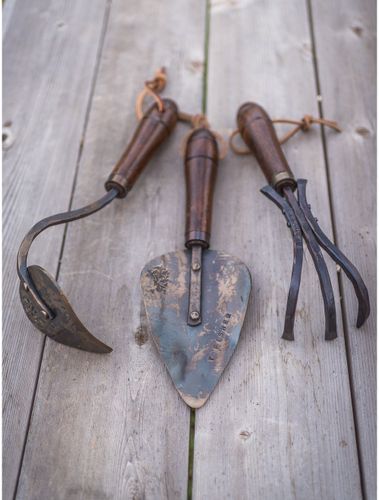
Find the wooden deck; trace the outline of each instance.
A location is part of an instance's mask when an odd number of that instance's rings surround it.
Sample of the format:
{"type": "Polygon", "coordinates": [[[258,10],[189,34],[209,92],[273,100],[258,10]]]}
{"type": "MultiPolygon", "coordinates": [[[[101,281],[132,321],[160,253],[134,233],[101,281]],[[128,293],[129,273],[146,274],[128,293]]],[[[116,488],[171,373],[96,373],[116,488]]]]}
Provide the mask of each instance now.
{"type": "Polygon", "coordinates": [[[267,0],[173,0],[32,0],[6,0],[4,9],[3,198],[4,329],[3,344],[3,498],[28,500],[185,499],[189,490],[195,500],[372,499],[376,497],[376,211],[375,106],[376,80],[375,0],[296,0],[289,2],[267,0]],[[296,342],[280,340],[292,254],[291,236],[279,211],[258,192],[266,181],[252,158],[229,155],[220,165],[216,189],[212,245],[240,257],[252,269],[253,291],[241,339],[230,364],[207,404],[197,412],[192,432],[190,412],[176,392],[150,339],[140,346],[135,333],[147,330],[140,306],[139,272],[148,259],[183,246],[184,182],[179,145],[186,128],[181,124],[127,197],[88,219],[70,224],[64,239],[64,227],[53,228],[38,240],[29,259],[55,274],[88,329],[114,348],[113,354],[101,356],[80,352],[47,340],[30,325],[19,303],[15,259],[22,236],[39,218],[88,203],[103,194],[103,183],[135,127],[134,102],[142,82],[164,64],[170,79],[164,95],[174,98],[184,111],[197,112],[204,106],[214,128],[226,133],[235,127],[236,108],[247,99],[261,103],[273,117],[301,117],[306,113],[337,120],[343,128],[342,134],[316,129],[285,144],[285,152],[296,175],[309,178],[309,199],[320,223],[359,268],[371,293],[372,315],[361,331],[354,328],[357,305],[351,284],[327,259],[338,307],[338,339],[327,344],[323,338],[323,305],[312,261],[306,254],[296,322],[296,342]]]}

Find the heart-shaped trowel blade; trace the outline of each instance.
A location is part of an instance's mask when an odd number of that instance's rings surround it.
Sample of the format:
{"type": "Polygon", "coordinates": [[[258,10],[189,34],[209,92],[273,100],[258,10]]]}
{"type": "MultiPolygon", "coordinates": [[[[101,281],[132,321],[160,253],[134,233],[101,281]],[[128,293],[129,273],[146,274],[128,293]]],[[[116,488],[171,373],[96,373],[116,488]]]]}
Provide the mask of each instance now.
{"type": "Polygon", "coordinates": [[[20,284],[20,295],[21,301],[27,316],[36,328],[51,338],[60,343],[83,350],[96,353],[108,353],[113,350],[95,337],[85,328],[76,315],[62,291],[55,280],[44,269],[39,266],[34,265],[27,268],[36,289],[44,303],[47,305],[54,315],[53,319],[46,319],[42,314],[38,303],[34,300],[33,295],[20,284]]]}
{"type": "Polygon", "coordinates": [[[205,403],[228,363],[236,347],[247,308],[251,285],[251,277],[248,269],[240,260],[218,251],[208,250],[203,251],[202,268],[202,323],[196,327],[187,325],[191,255],[190,250],[185,250],[166,254],[149,262],[144,268],[141,275],[141,287],[150,331],[160,354],[179,393],[186,403],[193,408],[199,408],[205,403]]]}

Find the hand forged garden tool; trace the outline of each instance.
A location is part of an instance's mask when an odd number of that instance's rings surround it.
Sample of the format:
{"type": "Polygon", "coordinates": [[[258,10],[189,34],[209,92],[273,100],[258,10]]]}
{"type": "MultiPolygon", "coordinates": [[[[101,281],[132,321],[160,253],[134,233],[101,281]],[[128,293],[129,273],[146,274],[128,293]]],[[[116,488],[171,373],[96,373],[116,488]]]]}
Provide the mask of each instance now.
{"type": "Polygon", "coordinates": [[[291,279],[287,302],[283,338],[293,340],[294,320],[302,270],[303,250],[302,238],[304,237],[318,274],[323,298],[325,315],[325,340],[331,340],[337,337],[335,302],[330,277],[320,247],[320,245],[345,272],[348,278],[352,282],[358,302],[357,328],[363,325],[370,313],[369,297],[367,289],[357,269],[323,232],[318,224],[317,220],[312,213],[306,197],[306,189],[307,179],[295,179],[281,148],[270,118],[262,107],[254,103],[246,103],[240,107],[237,116],[237,125],[242,138],[256,158],[269,184],[260,191],[276,204],[282,211],[291,230],[293,240],[294,256],[291,279]],[[297,200],[294,193],[297,188],[297,200]]]}
{"type": "Polygon", "coordinates": [[[58,214],[45,218],[33,226],[23,239],[18,252],[17,261],[17,270],[20,281],[20,298],[27,316],[36,328],[49,337],[60,343],[83,350],[98,353],[107,353],[113,350],[93,336],[81,323],[55,279],[41,267],[36,265],[27,267],[27,258],[30,247],[34,239],[43,231],[49,227],[65,223],[89,216],[107,205],[115,198],[124,198],[131,189],[140,174],[159,145],[167,138],[174,128],[177,121],[177,105],[171,100],[163,98],[160,102],[161,107],[156,103],[151,106],[142,118],[127,148],[113,170],[105,185],[107,193],[100,199],[82,208],[58,214]]]}
{"type": "Polygon", "coordinates": [[[245,315],[251,288],[251,277],[248,269],[241,261],[225,253],[209,249],[213,192],[218,162],[218,146],[213,134],[207,127],[199,127],[192,132],[187,141],[185,155],[185,169],[187,192],[185,243],[186,250],[168,253],[152,260],[143,269],[141,275],[141,286],[149,327],[158,350],[181,397],[191,408],[199,408],[205,403],[229,361],[236,347],[245,315]]]}

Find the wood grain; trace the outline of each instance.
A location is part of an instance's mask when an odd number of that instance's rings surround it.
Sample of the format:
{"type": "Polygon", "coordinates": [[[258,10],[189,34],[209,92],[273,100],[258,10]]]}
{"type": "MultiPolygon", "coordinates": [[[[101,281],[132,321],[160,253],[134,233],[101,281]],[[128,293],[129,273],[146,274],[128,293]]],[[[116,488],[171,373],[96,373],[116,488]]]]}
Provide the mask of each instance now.
{"type": "MultiPolygon", "coordinates": [[[[3,377],[3,499],[13,498],[26,437],[25,455],[16,497],[20,499],[185,499],[187,491],[189,411],[178,396],[150,338],[140,303],[139,272],[146,262],[157,255],[184,247],[185,218],[184,166],[179,154],[180,141],[188,130],[182,123],[154,158],[129,195],[88,219],[70,224],[62,258],[59,281],[87,328],[115,349],[108,357],[83,353],[47,340],[43,354],[43,337],[29,324],[19,303],[14,260],[21,238],[34,222],[57,211],[68,209],[77,166],[79,167],[72,207],[78,207],[103,195],[103,185],[135,129],[134,100],[143,83],[159,66],[167,66],[169,81],[165,95],[173,97],[184,111],[197,112],[201,109],[204,70],[205,2],[95,0],[84,2],[6,0],[3,12],[4,64],[3,147],[4,152],[3,277],[4,304],[3,377]],[[36,397],[29,429],[29,417],[37,381],[36,397]],[[97,80],[97,61],[106,31],[97,80]]],[[[236,110],[245,100],[261,103],[273,118],[318,115],[317,92],[321,90],[323,116],[337,120],[345,131],[340,136],[326,129],[324,146],[318,128],[292,139],[283,148],[295,176],[309,178],[309,201],[327,235],[333,236],[332,214],[337,242],[361,271],[371,294],[372,315],[360,332],[354,328],[357,305],[351,284],[342,276],[342,310],[338,307],[338,340],[325,343],[322,298],[312,260],[306,252],[293,343],[280,339],[291,269],[292,247],[290,233],[279,210],[258,192],[267,183],[254,158],[230,154],[219,165],[213,211],[211,248],[226,251],[244,260],[253,274],[253,292],[241,338],[230,364],[205,407],[197,411],[193,492],[194,499],[375,499],[376,489],[375,189],[375,7],[374,0],[267,2],[247,0],[211,0],[207,105],[212,126],[225,132],[236,127],[236,110]],[[316,42],[318,88],[314,66],[310,25],[316,42]]],[[[56,273],[64,228],[48,230],[34,245],[30,260],[56,273]]],[[[335,265],[326,257],[338,305],[339,292],[335,265]]]]}
{"type": "MultiPolygon", "coordinates": [[[[75,222],[69,226],[61,268],[60,281],[79,316],[90,330],[115,349],[110,355],[98,356],[78,351],[47,341],[20,481],[18,499],[80,499],[185,498],[187,490],[189,411],[176,392],[152,343],[147,337],[145,322],[140,317],[140,295],[139,274],[144,264],[156,255],[184,247],[184,166],[179,154],[179,143],[188,129],[181,125],[151,162],[125,200],[116,200],[105,210],[86,220],[75,222]]],[[[175,1],[132,0],[127,2],[113,1],[80,164],[73,205],[77,207],[103,193],[102,185],[123,150],[136,125],[134,110],[135,98],[143,83],[159,66],[166,65],[169,77],[166,95],[175,98],[185,111],[198,112],[201,106],[205,12],[203,2],[180,3],[175,1]]]]}
{"type": "Polygon", "coordinates": [[[341,125],[344,132],[334,139],[327,135],[326,144],[337,242],[359,269],[368,287],[371,300],[371,315],[367,323],[358,331],[355,327],[357,304],[352,286],[342,272],[343,302],[346,312],[346,333],[348,341],[352,387],[364,490],[367,499],[376,499],[376,338],[376,193],[374,188],[376,181],[376,5],[373,0],[364,0],[359,2],[349,1],[330,3],[325,1],[313,2],[313,15],[323,111],[325,116],[335,118],[341,125]]]}
{"type": "MultiPolygon", "coordinates": [[[[10,0],[6,5],[3,53],[4,74],[3,83],[3,186],[3,361],[3,499],[13,498],[33,396],[44,337],[30,325],[20,304],[16,271],[16,252],[23,236],[36,221],[55,212],[67,210],[71,192],[96,62],[96,58],[104,20],[105,0],[95,0],[86,5],[81,2],[41,1],[26,2],[10,0]]],[[[50,231],[38,241],[32,250],[30,262],[36,261],[52,273],[56,272],[63,232],[63,227],[50,231]]]]}
{"type": "MultiPolygon", "coordinates": [[[[232,253],[250,265],[253,279],[253,294],[240,341],[230,365],[207,404],[196,413],[194,477],[194,498],[282,499],[361,498],[360,476],[341,314],[338,306],[338,339],[328,343],[323,340],[324,322],[321,293],[311,258],[306,253],[295,327],[295,343],[280,339],[290,275],[292,248],[290,233],[281,212],[258,192],[266,181],[253,158],[230,155],[220,166],[216,187],[212,247],[232,253]]],[[[305,113],[317,114],[316,90],[310,36],[305,1],[288,2],[282,8],[274,1],[261,2],[214,0],[211,4],[210,39],[207,101],[209,118],[214,128],[235,129],[235,115],[242,102],[253,101],[260,103],[273,118],[286,117],[301,118],[305,113]],[[225,54],[233,54],[226,62],[225,54]]],[[[331,225],[327,183],[320,132],[316,129],[304,137],[298,136],[283,148],[295,175],[309,178],[309,199],[322,227],[331,235],[331,225]]],[[[335,266],[327,260],[336,296],[338,292],[335,266]]]]}

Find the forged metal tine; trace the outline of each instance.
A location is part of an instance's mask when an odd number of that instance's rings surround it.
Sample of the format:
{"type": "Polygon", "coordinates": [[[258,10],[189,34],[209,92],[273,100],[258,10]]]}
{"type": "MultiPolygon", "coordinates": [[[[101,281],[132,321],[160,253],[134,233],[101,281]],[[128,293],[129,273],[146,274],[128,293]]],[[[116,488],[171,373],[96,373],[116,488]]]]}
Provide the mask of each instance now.
{"type": "Polygon", "coordinates": [[[308,204],[306,196],[306,189],[307,179],[298,179],[298,198],[299,204],[309,223],[319,244],[344,271],[346,275],[353,285],[358,302],[358,312],[356,324],[357,328],[362,326],[370,314],[370,305],[368,291],[364,282],[358,270],[336,245],[327,237],[318,224],[317,220],[312,214],[310,205],[308,204]]]}
{"type": "Polygon", "coordinates": [[[282,338],[288,340],[294,340],[294,322],[302,271],[303,253],[302,232],[294,213],[287,201],[275,191],[272,187],[268,185],[261,189],[262,194],[275,203],[281,210],[287,221],[287,224],[291,231],[293,242],[293,261],[290,285],[288,293],[285,317],[285,321],[282,338]]]}
{"type": "Polygon", "coordinates": [[[289,204],[293,210],[298,221],[306,241],[307,246],[312,257],[316,270],[318,274],[324,303],[325,317],[325,340],[331,340],[337,337],[335,300],[334,300],[333,291],[327,267],[320,248],[311,228],[304,214],[301,209],[295,196],[291,188],[287,187],[282,189],[289,204]]]}

